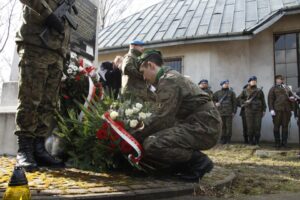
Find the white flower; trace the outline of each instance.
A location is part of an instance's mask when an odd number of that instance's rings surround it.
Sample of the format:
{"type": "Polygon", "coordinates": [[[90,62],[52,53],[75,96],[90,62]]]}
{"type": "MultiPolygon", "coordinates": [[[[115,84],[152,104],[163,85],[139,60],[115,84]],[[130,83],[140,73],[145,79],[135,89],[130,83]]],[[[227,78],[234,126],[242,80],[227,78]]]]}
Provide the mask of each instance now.
{"type": "Polygon", "coordinates": [[[118,112],[114,111],[113,111],[110,113],[110,117],[113,119],[111,120],[115,120],[119,115],[118,112]]]}
{"type": "Polygon", "coordinates": [[[67,68],[67,73],[70,74],[74,73],[73,72],[73,70],[69,68],[68,70],[67,68]]]}
{"type": "Polygon", "coordinates": [[[143,107],[144,106],[140,103],[136,103],[135,107],[139,109],[142,109],[143,107]]]}
{"type": "Polygon", "coordinates": [[[152,113],[148,113],[150,112],[146,113],[146,117],[149,118],[147,117],[151,117],[152,113]]]}
{"type": "Polygon", "coordinates": [[[133,108],[133,113],[138,113],[140,110],[140,108],[134,107],[133,108]]]}
{"type": "Polygon", "coordinates": [[[136,120],[130,120],[130,126],[131,128],[135,128],[138,124],[138,121],[136,120]]]}
{"type": "Polygon", "coordinates": [[[147,118],[147,117],[146,113],[142,112],[140,113],[139,114],[139,119],[143,120],[147,118]]]}
{"type": "Polygon", "coordinates": [[[126,116],[130,116],[135,112],[131,109],[127,109],[126,108],[125,113],[126,116]]]}
{"type": "Polygon", "coordinates": [[[78,71],[79,69],[77,66],[73,65],[71,67],[74,71],[78,71]]]}

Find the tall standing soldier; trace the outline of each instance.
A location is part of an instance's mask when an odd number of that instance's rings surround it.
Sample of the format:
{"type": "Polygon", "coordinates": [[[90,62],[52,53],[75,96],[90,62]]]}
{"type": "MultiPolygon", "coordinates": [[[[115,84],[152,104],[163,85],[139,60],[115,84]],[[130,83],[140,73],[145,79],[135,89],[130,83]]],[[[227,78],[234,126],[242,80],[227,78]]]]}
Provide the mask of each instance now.
{"type": "Polygon", "coordinates": [[[145,128],[140,132],[133,134],[143,145],[145,152],[145,158],[149,158],[156,161],[171,167],[182,166],[188,167],[183,172],[182,178],[192,181],[196,181],[213,168],[213,163],[206,155],[198,150],[206,150],[213,147],[217,143],[221,128],[221,118],[211,99],[208,94],[199,89],[199,87],[177,72],[167,67],[163,66],[163,60],[160,52],[155,50],[149,50],[144,52],[140,58],[140,70],[143,74],[145,80],[154,85],[157,89],[156,91],[157,97],[156,101],[157,109],[145,124],[145,128]]]}
{"type": "Polygon", "coordinates": [[[206,92],[206,94],[207,92],[212,99],[213,97],[213,93],[210,89],[208,84],[208,80],[204,79],[202,79],[198,84],[199,88],[206,92]]]}
{"type": "Polygon", "coordinates": [[[257,76],[253,76],[249,78],[247,88],[244,89],[239,97],[241,102],[240,102],[242,109],[244,106],[245,110],[246,124],[247,128],[247,132],[249,139],[249,143],[252,145],[258,145],[260,140],[261,132],[261,124],[262,118],[265,114],[266,110],[266,104],[264,94],[262,90],[258,88],[257,87],[257,76]]]}
{"type": "Polygon", "coordinates": [[[284,79],[282,75],[279,75],[275,76],[275,85],[269,90],[268,99],[268,104],[273,120],[274,128],[273,130],[275,142],[275,147],[278,148],[282,146],[282,147],[286,147],[287,145],[288,133],[288,128],[291,116],[291,111],[293,111],[293,104],[294,98],[292,94],[286,87],[284,84],[284,79]],[[281,138],[280,136],[280,127],[282,128],[281,138]]]}
{"type": "Polygon", "coordinates": [[[147,84],[144,80],[142,75],[139,71],[139,66],[137,62],[137,58],[143,54],[144,50],[144,42],[137,40],[135,40],[130,43],[129,50],[129,51],[124,57],[124,58],[122,66],[123,73],[128,77],[127,81],[128,82],[124,81],[125,84],[123,92],[123,95],[125,99],[132,98],[137,99],[135,98],[140,99],[144,101],[148,101],[152,99],[152,93],[148,88],[147,84]]]}
{"type": "Polygon", "coordinates": [[[19,104],[17,109],[16,120],[17,127],[15,133],[18,137],[18,143],[19,147],[17,155],[17,165],[23,167],[27,170],[33,170],[40,166],[57,167],[64,167],[64,163],[57,160],[48,153],[45,148],[45,137],[47,136],[57,103],[60,83],[62,75],[63,63],[67,52],[70,35],[70,21],[58,17],[55,12],[59,6],[70,6],[67,14],[69,18],[71,10],[73,4],[67,1],[59,5],[57,0],[20,0],[23,4],[23,23],[16,37],[17,49],[20,57],[19,70],[19,95],[18,93],[19,104]]]}
{"type": "Polygon", "coordinates": [[[220,83],[220,85],[222,89],[214,93],[213,98],[213,100],[221,115],[223,124],[222,125],[222,130],[221,143],[224,144],[230,143],[232,134],[232,121],[235,114],[237,110],[237,101],[235,92],[229,87],[229,80],[225,80],[220,83]]]}
{"type": "MultiPolygon", "coordinates": [[[[244,106],[241,106],[241,96],[240,94],[237,98],[237,106],[241,108],[240,111],[240,116],[242,119],[243,134],[244,140],[244,144],[249,144],[249,140],[247,130],[247,125],[246,121],[245,108],[244,106]]],[[[241,89],[243,90],[247,88],[248,86],[248,84],[247,84],[241,89]]]]}

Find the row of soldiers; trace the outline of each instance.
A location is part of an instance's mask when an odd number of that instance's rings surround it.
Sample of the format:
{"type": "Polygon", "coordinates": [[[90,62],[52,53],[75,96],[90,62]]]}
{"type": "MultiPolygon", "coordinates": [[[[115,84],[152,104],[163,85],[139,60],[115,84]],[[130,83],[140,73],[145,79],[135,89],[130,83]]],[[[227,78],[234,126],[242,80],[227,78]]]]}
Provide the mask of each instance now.
{"type": "MultiPolygon", "coordinates": [[[[261,133],[261,123],[267,108],[264,94],[262,88],[257,87],[257,76],[253,76],[248,79],[248,83],[243,88],[241,93],[237,98],[235,93],[229,85],[229,80],[222,81],[220,85],[222,88],[214,93],[210,90],[207,80],[201,80],[198,84],[200,88],[208,93],[213,100],[221,115],[223,123],[222,128],[222,134],[220,142],[223,144],[230,143],[232,132],[232,120],[237,111],[237,107],[241,107],[240,115],[242,119],[244,142],[247,144],[255,145],[259,144],[261,133]]],[[[290,121],[292,110],[297,118],[298,108],[296,104],[297,100],[297,95],[293,94],[289,87],[284,84],[284,77],[278,74],[275,78],[275,85],[269,90],[268,97],[268,106],[273,119],[274,128],[273,130],[276,148],[287,146],[288,132],[288,128],[290,121]],[[281,135],[280,132],[280,127],[281,129],[281,135]]]]}

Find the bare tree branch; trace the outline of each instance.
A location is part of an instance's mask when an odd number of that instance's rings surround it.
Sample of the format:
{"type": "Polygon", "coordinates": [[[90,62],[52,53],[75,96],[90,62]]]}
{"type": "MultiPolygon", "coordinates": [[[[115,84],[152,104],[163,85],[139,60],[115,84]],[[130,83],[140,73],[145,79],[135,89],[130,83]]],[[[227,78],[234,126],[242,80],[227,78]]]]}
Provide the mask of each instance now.
{"type": "Polygon", "coordinates": [[[6,37],[3,35],[4,36],[0,38],[0,42],[2,43],[2,46],[0,48],[0,54],[3,51],[6,45],[10,35],[11,23],[14,9],[16,4],[16,0],[14,0],[14,1],[11,8],[8,20],[8,27],[6,33],[6,37]],[[1,42],[3,41],[3,37],[5,37],[4,42],[1,42]]]}

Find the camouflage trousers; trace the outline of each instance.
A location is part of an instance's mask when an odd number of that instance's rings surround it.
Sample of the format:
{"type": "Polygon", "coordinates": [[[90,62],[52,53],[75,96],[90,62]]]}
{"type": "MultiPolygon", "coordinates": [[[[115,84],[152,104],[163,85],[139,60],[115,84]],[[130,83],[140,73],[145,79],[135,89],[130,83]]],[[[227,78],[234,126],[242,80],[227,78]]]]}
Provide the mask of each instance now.
{"type": "Polygon", "coordinates": [[[54,112],[57,106],[59,89],[62,74],[63,62],[63,58],[58,54],[52,51],[32,46],[19,46],[18,50],[20,58],[19,67],[19,89],[18,98],[19,102],[16,115],[16,129],[15,134],[19,136],[37,137],[38,136],[46,136],[53,121],[54,112]]]}
{"type": "Polygon", "coordinates": [[[263,114],[262,112],[258,112],[248,111],[245,113],[246,117],[247,131],[249,137],[255,137],[253,136],[260,137],[261,133],[261,125],[263,114]]]}
{"type": "Polygon", "coordinates": [[[207,111],[202,111],[191,115],[183,122],[179,123],[174,126],[160,131],[153,134],[149,136],[144,140],[143,145],[145,152],[145,157],[163,163],[167,165],[172,165],[180,163],[187,162],[191,157],[193,151],[200,150],[206,150],[211,148],[217,143],[221,129],[221,119],[219,113],[216,109],[214,109],[207,111]]]}
{"type": "Polygon", "coordinates": [[[222,116],[222,123],[223,121],[222,128],[222,137],[226,137],[226,138],[230,139],[232,135],[232,123],[233,117],[231,116],[222,116]]]}
{"type": "Polygon", "coordinates": [[[277,111],[275,110],[276,115],[274,117],[273,115],[274,133],[275,140],[278,140],[280,137],[280,126],[282,130],[282,138],[283,140],[287,140],[288,136],[288,128],[290,121],[291,116],[291,112],[289,111],[277,111]]]}

